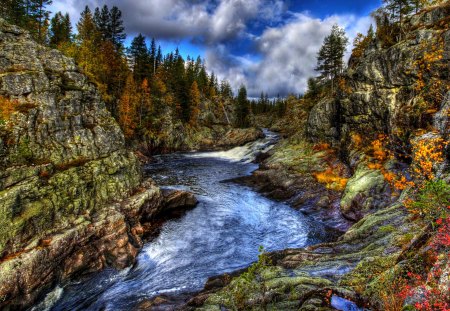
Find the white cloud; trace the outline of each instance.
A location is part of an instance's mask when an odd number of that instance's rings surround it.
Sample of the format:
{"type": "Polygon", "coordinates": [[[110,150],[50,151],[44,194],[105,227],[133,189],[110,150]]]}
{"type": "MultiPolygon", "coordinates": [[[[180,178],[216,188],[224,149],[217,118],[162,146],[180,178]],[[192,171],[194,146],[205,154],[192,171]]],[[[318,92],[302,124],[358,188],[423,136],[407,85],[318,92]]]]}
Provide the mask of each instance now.
{"type": "MultiPolygon", "coordinates": [[[[130,36],[140,33],[157,39],[176,40],[190,38],[205,49],[205,58],[208,69],[215,72],[220,78],[229,80],[235,90],[242,84],[246,84],[250,95],[257,96],[261,91],[268,92],[272,96],[303,92],[306,88],[307,78],[315,76],[316,56],[325,36],[329,34],[333,24],[337,23],[345,28],[351,43],[357,32],[365,33],[371,22],[370,17],[358,17],[354,15],[335,15],[322,19],[311,16],[308,12],[300,13],[287,12],[286,1],[280,0],[90,0],[81,2],[76,0],[53,1],[52,11],[69,12],[75,24],[78,19],[79,13],[87,3],[92,8],[106,4],[111,7],[116,4],[122,11],[126,29],[130,36]],[[254,54],[245,55],[248,51],[236,52],[236,43],[245,39],[248,44],[254,43],[254,54]],[[249,26],[262,26],[264,30],[261,34],[251,33],[249,26]],[[232,49],[236,55],[232,55],[232,49]]],[[[351,45],[349,45],[346,58],[350,55],[351,45]]]]}
{"type": "MultiPolygon", "coordinates": [[[[371,19],[367,17],[361,18],[352,15],[342,16],[331,16],[322,20],[306,14],[295,14],[294,18],[285,25],[275,28],[268,28],[255,40],[261,59],[255,62],[250,58],[240,62],[237,57],[228,56],[228,59],[235,59],[233,63],[228,62],[226,57],[218,57],[216,48],[206,54],[206,63],[208,68],[215,71],[220,78],[229,80],[232,85],[236,90],[242,82],[247,86],[250,96],[258,96],[261,91],[268,92],[270,96],[283,95],[290,93],[300,93],[306,91],[307,79],[317,75],[314,69],[316,65],[316,57],[325,36],[329,34],[333,24],[337,23],[345,28],[351,42],[358,32],[365,33],[370,25],[371,19]]],[[[347,50],[346,61],[350,55],[351,43],[347,50]]],[[[227,55],[223,50],[220,54],[227,55]]]]}

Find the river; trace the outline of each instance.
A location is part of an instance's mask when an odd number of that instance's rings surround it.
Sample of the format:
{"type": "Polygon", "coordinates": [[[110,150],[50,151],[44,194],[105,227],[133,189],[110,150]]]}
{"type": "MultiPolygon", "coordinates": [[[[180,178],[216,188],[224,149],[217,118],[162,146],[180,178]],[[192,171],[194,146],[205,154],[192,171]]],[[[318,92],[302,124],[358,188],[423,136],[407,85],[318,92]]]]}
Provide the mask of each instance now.
{"type": "Polygon", "coordinates": [[[259,166],[251,162],[259,152],[269,149],[277,139],[277,135],[266,131],[266,138],[228,151],[218,152],[175,154],[157,157],[157,162],[146,167],[146,171],[162,187],[189,190],[196,194],[199,201],[198,206],[179,219],[167,222],[158,237],[144,246],[133,267],[120,271],[108,269],[84,279],[61,285],[47,295],[46,299],[32,310],[132,310],[140,302],[161,294],[173,295],[194,292],[202,289],[208,277],[230,272],[247,266],[257,259],[258,249],[261,244],[268,251],[302,247],[326,240],[327,232],[323,225],[282,203],[268,199],[249,188],[226,180],[249,174],[259,166]]]}

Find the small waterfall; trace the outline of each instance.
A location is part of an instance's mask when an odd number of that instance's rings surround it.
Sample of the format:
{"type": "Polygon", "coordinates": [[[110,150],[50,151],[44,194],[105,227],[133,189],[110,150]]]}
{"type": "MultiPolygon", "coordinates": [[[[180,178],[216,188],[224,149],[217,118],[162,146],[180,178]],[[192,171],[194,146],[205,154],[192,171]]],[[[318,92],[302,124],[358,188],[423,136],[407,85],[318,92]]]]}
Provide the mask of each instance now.
{"type": "Polygon", "coordinates": [[[249,163],[255,160],[258,155],[265,152],[269,151],[273,147],[277,140],[278,135],[265,129],[264,130],[265,138],[252,142],[246,144],[246,145],[233,148],[229,150],[224,151],[212,152],[205,152],[185,155],[188,157],[195,158],[218,158],[228,160],[232,162],[238,162],[249,163]]]}

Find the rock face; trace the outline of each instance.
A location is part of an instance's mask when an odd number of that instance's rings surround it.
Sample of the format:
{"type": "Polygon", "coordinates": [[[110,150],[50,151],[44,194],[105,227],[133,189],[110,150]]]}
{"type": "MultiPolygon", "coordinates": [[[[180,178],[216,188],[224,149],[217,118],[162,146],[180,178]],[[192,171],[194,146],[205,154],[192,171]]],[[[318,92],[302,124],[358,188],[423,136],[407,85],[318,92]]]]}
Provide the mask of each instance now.
{"type": "Polygon", "coordinates": [[[338,122],[339,118],[335,117],[339,115],[338,108],[335,99],[326,98],[315,105],[310,113],[308,117],[307,130],[308,135],[317,140],[324,140],[331,141],[335,140],[339,137],[338,132],[339,125],[338,122]]]}
{"type": "MultiPolygon", "coordinates": [[[[430,81],[431,76],[439,77],[442,81],[448,81],[449,77],[448,63],[450,59],[450,32],[447,19],[450,14],[450,6],[444,5],[414,16],[405,23],[404,28],[409,30],[402,41],[388,48],[371,48],[365,51],[364,57],[352,63],[346,74],[347,88],[336,100],[327,100],[316,104],[309,115],[307,132],[314,139],[324,139],[347,148],[349,147],[350,137],[353,133],[369,137],[380,133],[389,134],[395,134],[408,129],[420,127],[425,128],[432,123],[429,109],[440,109],[431,104],[428,91],[437,88],[430,81]],[[430,69],[420,68],[422,62],[427,54],[429,59],[433,52],[435,57],[438,61],[427,60],[430,69]],[[418,91],[418,80],[422,80],[425,84],[422,91],[418,91]]],[[[372,46],[380,46],[381,42],[373,42],[372,46]]]]}
{"type": "MultiPolygon", "coordinates": [[[[139,163],[134,154],[126,149],[122,132],[107,110],[97,90],[78,69],[74,62],[57,51],[43,47],[34,42],[28,33],[0,19],[0,97],[13,103],[15,112],[4,122],[0,122],[0,307],[22,308],[33,302],[46,287],[66,278],[100,269],[107,265],[122,268],[132,263],[142,243],[142,237],[153,218],[163,213],[164,199],[160,190],[151,180],[143,182],[139,163]]],[[[172,208],[184,203],[195,204],[195,198],[189,198],[188,202],[174,202],[172,208]]]]}

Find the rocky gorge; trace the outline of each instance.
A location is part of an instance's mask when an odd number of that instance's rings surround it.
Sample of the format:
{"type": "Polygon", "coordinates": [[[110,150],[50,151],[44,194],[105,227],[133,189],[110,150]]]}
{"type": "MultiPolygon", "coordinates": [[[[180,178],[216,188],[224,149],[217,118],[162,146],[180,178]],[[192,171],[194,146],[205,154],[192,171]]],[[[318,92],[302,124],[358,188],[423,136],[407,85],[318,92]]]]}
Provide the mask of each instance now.
{"type": "MultiPolygon", "coordinates": [[[[336,97],[321,98],[301,122],[305,128],[283,140],[274,148],[259,157],[260,167],[250,175],[225,181],[247,186],[275,200],[286,203],[327,228],[335,241],[266,253],[262,265],[209,279],[203,291],[178,297],[158,296],[139,305],[139,310],[220,310],[226,309],[285,310],[340,310],[337,303],[344,298],[372,310],[387,309],[397,289],[393,284],[399,272],[411,266],[420,266],[422,270],[433,271],[436,262],[443,271],[438,278],[438,288],[449,288],[449,260],[443,252],[433,262],[428,255],[431,247],[430,227],[408,213],[404,203],[408,189],[397,192],[387,178],[389,172],[401,173],[414,164],[413,149],[404,141],[419,141],[433,136],[448,142],[450,92],[440,99],[437,106],[431,99],[437,99],[429,90],[448,88],[450,52],[449,5],[445,4],[412,16],[405,23],[406,35],[396,44],[387,47],[382,40],[373,40],[360,58],[352,58],[336,97]],[[392,158],[377,153],[373,143],[364,139],[389,142],[395,154],[392,158]],[[248,271],[258,274],[248,287],[241,287],[242,275],[249,277],[248,271]],[[430,66],[420,67],[430,50],[437,55],[430,66]],[[418,81],[439,84],[425,90],[417,86],[418,81]]],[[[157,235],[163,223],[197,204],[196,196],[183,190],[162,190],[149,178],[144,178],[138,158],[126,146],[122,132],[106,108],[97,90],[70,58],[35,43],[27,32],[0,20],[0,95],[15,105],[14,111],[0,126],[0,309],[17,310],[30,306],[46,292],[60,282],[111,267],[119,269],[132,265],[145,242],[157,235]]],[[[262,130],[219,129],[199,133],[180,149],[221,149],[247,143],[263,136],[262,130]]],[[[448,181],[447,160],[436,169],[440,179],[448,181]]],[[[411,304],[420,300],[420,290],[411,298],[411,304]]]]}
{"type": "MultiPolygon", "coordinates": [[[[0,215],[0,308],[7,310],[23,309],[31,305],[43,294],[60,282],[109,267],[122,269],[131,265],[145,242],[156,236],[165,221],[181,216],[185,210],[195,207],[197,201],[193,194],[179,190],[162,190],[148,177],[144,177],[139,156],[126,147],[122,131],[107,109],[97,89],[80,70],[73,60],[59,52],[36,43],[28,32],[0,19],[0,97],[13,107],[8,115],[2,115],[0,126],[0,215]]],[[[186,148],[219,149],[247,143],[263,136],[262,131],[254,129],[233,129],[228,126],[214,129],[221,135],[194,133],[202,142],[186,148]]]]}

